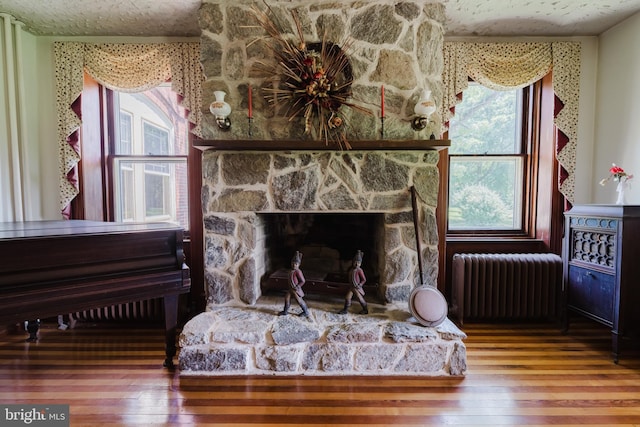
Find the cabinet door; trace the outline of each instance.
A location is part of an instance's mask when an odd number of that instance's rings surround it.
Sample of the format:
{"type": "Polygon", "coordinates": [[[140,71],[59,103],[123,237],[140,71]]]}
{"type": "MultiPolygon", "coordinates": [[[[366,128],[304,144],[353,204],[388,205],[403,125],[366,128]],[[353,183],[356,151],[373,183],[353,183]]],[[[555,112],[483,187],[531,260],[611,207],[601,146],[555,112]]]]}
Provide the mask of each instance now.
{"type": "Polygon", "coordinates": [[[574,265],[570,265],[568,279],[569,305],[600,321],[611,326],[613,322],[615,287],[615,281],[613,275],[580,267],[574,265]]]}

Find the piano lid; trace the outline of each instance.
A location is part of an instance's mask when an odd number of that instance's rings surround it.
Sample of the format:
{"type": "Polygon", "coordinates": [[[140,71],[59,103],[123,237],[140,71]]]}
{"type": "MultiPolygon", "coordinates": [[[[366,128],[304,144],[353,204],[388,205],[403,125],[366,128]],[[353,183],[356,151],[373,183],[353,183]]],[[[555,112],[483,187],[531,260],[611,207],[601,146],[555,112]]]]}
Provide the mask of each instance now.
{"type": "Polygon", "coordinates": [[[40,237],[74,235],[110,234],[127,233],[142,231],[163,230],[181,230],[182,227],[172,223],[166,222],[144,223],[129,223],[107,222],[83,220],[45,220],[43,221],[7,222],[0,222],[0,240],[8,239],[40,237]]]}

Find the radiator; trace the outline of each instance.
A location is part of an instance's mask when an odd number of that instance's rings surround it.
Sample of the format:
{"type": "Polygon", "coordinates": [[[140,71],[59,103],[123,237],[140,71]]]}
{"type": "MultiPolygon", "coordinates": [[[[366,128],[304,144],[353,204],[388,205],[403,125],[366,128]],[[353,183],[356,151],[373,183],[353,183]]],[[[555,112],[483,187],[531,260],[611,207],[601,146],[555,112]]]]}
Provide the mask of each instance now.
{"type": "Polygon", "coordinates": [[[105,307],[77,312],[72,314],[75,318],[80,320],[101,321],[126,321],[130,320],[147,321],[161,321],[164,317],[164,303],[163,298],[155,298],[146,300],[133,302],[124,304],[118,304],[105,307]]]}
{"type": "Polygon", "coordinates": [[[517,319],[526,320],[541,319],[554,320],[559,318],[563,275],[561,258],[554,254],[454,254],[452,261],[452,293],[451,310],[460,325],[464,319],[517,319]]]}

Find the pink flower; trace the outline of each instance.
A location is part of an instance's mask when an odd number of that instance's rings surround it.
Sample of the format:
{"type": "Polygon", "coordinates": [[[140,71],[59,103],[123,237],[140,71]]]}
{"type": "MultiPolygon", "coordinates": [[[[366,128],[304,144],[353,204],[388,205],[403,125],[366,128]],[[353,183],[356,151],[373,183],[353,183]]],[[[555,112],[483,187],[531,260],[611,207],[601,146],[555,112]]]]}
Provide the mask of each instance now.
{"type": "Polygon", "coordinates": [[[624,169],[614,164],[613,165],[610,169],[610,173],[614,175],[619,174],[625,175],[624,174],[624,169]]]}
{"type": "Polygon", "coordinates": [[[627,174],[624,169],[618,166],[614,163],[612,163],[612,167],[609,169],[610,175],[599,182],[603,187],[609,180],[619,181],[623,180],[628,181],[633,178],[633,174],[627,174]]]}

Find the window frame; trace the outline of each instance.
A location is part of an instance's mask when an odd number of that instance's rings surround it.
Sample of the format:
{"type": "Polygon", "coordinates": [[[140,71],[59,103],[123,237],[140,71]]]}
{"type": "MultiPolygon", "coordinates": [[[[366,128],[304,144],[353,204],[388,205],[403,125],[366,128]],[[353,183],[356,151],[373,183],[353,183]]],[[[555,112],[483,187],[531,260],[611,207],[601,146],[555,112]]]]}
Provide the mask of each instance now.
{"type": "MultiPolygon", "coordinates": [[[[128,115],[132,112],[120,109],[118,91],[105,88],[106,94],[106,104],[107,142],[105,146],[105,159],[106,171],[105,184],[108,188],[108,199],[109,219],[115,221],[123,221],[119,212],[121,203],[118,198],[120,181],[117,164],[128,161],[135,163],[163,162],[175,164],[184,163],[187,171],[186,193],[188,214],[186,219],[188,223],[184,227],[185,238],[190,238],[193,218],[191,214],[193,207],[191,203],[192,193],[190,189],[190,160],[189,147],[186,154],[175,154],[175,148],[171,142],[175,137],[174,130],[166,128],[163,124],[156,123],[143,118],[140,124],[139,130],[142,134],[138,136],[142,147],[137,147],[144,150],[145,136],[144,130],[146,125],[167,133],[168,141],[167,149],[169,154],[163,155],[147,155],[138,153],[134,142],[136,138],[135,131],[135,126],[132,122],[131,137],[131,154],[117,154],[120,137],[120,112],[125,111],[128,115]]],[[[166,221],[171,218],[166,215],[161,215],[149,217],[145,214],[141,221],[149,222],[158,221],[166,221]]],[[[143,174],[166,175],[168,172],[148,170],[142,164],[143,174]]],[[[190,146],[190,136],[186,135],[190,146]]]]}
{"type": "Polygon", "coordinates": [[[540,122],[540,103],[542,88],[542,79],[530,85],[520,89],[522,97],[520,105],[520,154],[452,154],[447,152],[446,159],[447,163],[446,174],[446,212],[449,211],[450,168],[451,157],[497,157],[501,156],[522,158],[523,168],[521,198],[520,229],[450,229],[448,212],[446,216],[445,232],[448,237],[475,237],[473,236],[504,238],[512,237],[514,238],[533,237],[535,230],[535,208],[537,197],[534,190],[537,186],[538,172],[536,159],[538,155],[540,143],[539,132],[536,127],[540,122]]]}

